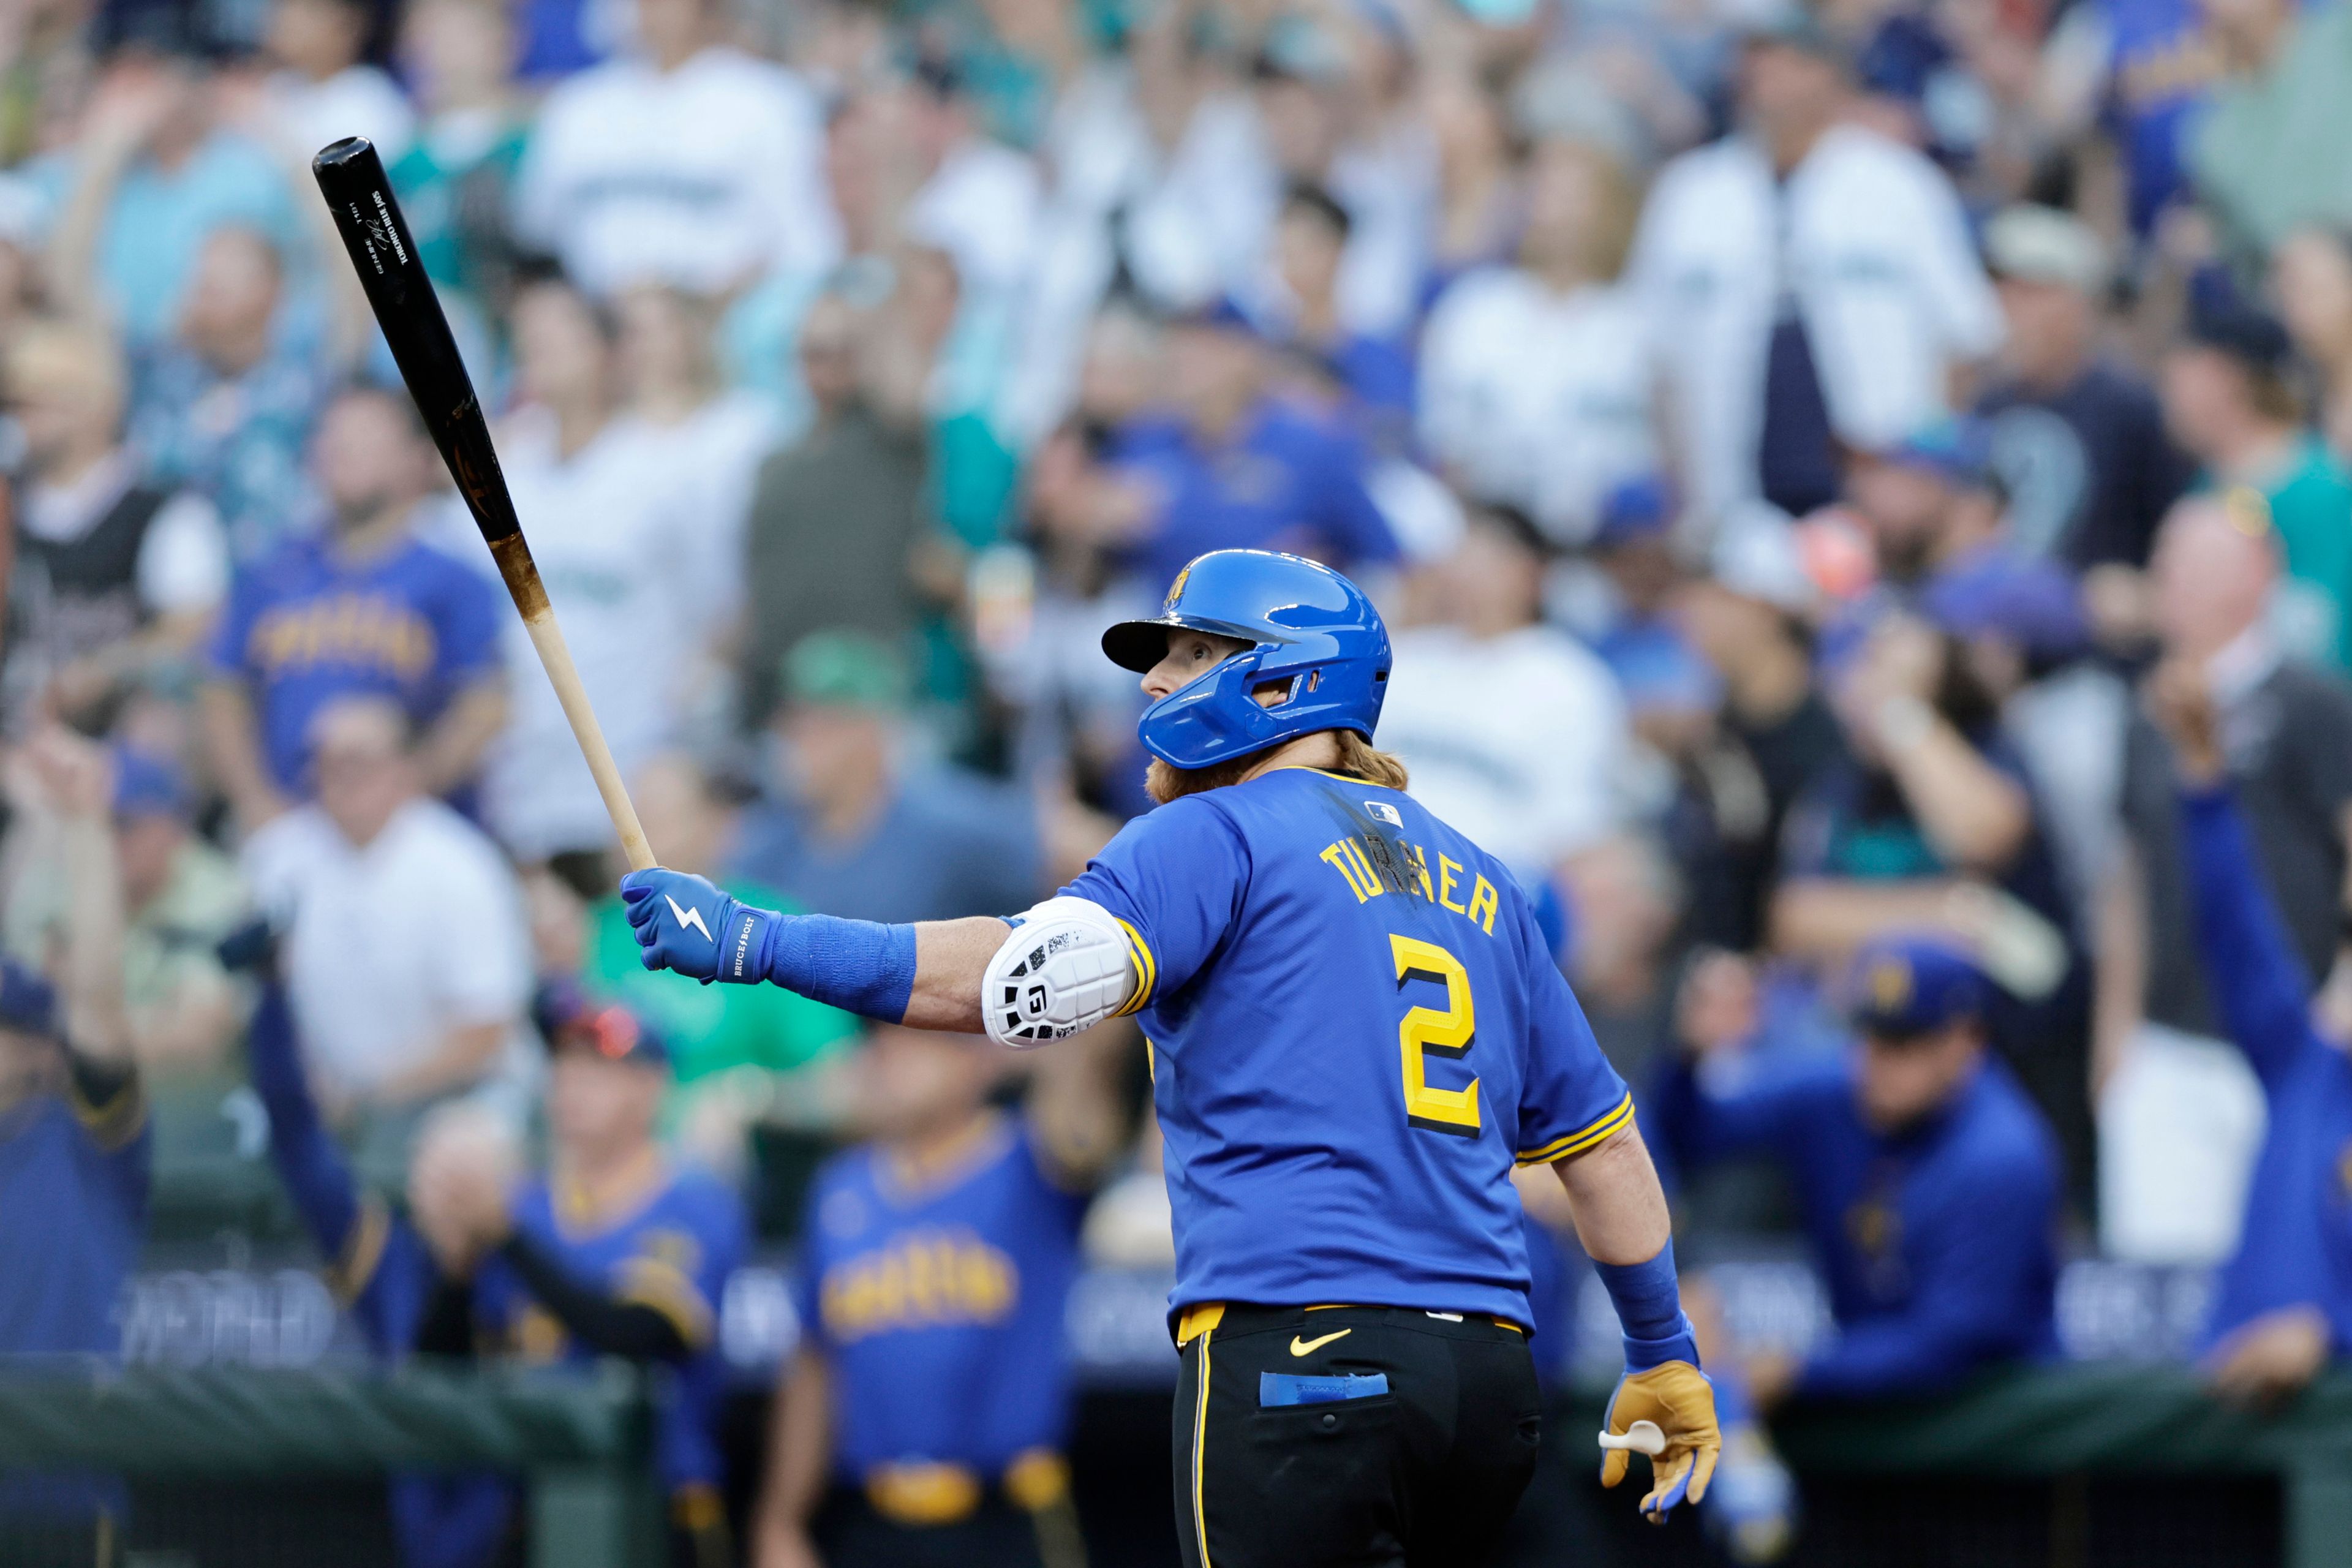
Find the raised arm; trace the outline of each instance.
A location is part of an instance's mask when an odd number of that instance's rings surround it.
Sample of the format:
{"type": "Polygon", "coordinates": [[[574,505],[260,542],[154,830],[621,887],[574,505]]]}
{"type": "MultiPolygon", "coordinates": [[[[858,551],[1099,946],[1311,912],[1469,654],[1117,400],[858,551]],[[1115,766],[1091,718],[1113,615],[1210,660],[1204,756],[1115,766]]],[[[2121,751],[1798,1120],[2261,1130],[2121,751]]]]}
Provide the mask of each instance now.
{"type": "Polygon", "coordinates": [[[2231,796],[2212,702],[2200,672],[2184,664],[2165,665],[2151,678],[2147,695],[2150,712],[2171,742],[2180,783],[2183,837],[2198,947],[2214,1002],[2231,1037],[2268,1088],[2306,1050],[2326,1048],[2312,1029],[2308,1009],[2312,988],[2263,881],[2261,866],[2231,796]]]}
{"type": "Polygon", "coordinates": [[[742,903],[701,877],[657,868],[628,875],[621,883],[625,910],[647,969],[668,969],[708,983],[772,984],[876,1021],[951,1032],[983,1033],[981,998],[983,972],[1012,928],[993,916],[911,924],[886,924],[820,915],[788,915],[742,903]]]}

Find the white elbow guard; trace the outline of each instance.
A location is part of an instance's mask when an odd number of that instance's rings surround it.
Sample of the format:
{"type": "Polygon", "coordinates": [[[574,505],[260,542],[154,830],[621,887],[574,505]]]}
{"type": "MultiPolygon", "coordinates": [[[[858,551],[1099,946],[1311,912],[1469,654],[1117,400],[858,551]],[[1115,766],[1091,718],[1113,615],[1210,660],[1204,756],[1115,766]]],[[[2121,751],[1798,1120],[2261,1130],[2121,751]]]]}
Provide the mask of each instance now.
{"type": "Polygon", "coordinates": [[[1139,976],[1124,925],[1101,906],[1083,898],[1057,896],[1032,908],[989,962],[982,983],[983,1012],[989,1037],[1000,1044],[1022,1049],[1072,1036],[1119,1013],[1137,991],[1139,976]]]}

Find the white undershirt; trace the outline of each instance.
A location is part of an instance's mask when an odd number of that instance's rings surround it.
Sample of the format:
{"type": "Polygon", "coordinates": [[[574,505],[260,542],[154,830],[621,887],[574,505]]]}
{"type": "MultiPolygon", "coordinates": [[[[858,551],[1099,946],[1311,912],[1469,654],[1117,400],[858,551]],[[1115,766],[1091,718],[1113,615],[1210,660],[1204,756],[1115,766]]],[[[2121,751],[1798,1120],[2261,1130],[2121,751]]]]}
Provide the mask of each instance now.
{"type": "MultiPolygon", "coordinates": [[[[157,615],[200,613],[218,605],[226,593],[231,570],[226,535],[215,508],[200,495],[184,489],[166,500],[147,527],[135,562],[135,587],[142,605],[157,615]]],[[[28,534],[51,544],[67,545],[86,539],[137,480],[137,468],[128,453],[117,449],[68,485],[33,484],[25,495],[22,524],[28,534]]]]}

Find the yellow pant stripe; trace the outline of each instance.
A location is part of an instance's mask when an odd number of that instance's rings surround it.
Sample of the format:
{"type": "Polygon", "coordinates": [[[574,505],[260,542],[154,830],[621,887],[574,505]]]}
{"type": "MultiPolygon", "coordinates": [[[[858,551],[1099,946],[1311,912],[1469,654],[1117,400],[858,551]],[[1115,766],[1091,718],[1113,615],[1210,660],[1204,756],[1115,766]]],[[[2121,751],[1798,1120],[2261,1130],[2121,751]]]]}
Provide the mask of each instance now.
{"type": "Polygon", "coordinates": [[[1211,1347],[1213,1332],[1213,1325],[1203,1328],[1199,1347],[1200,1363],[1196,1414],[1195,1451],[1192,1470],[1192,1500],[1195,1528],[1202,1568],[1212,1568],[1207,1549],[1203,1489],[1206,1423],[1211,1375],[1211,1347]]]}

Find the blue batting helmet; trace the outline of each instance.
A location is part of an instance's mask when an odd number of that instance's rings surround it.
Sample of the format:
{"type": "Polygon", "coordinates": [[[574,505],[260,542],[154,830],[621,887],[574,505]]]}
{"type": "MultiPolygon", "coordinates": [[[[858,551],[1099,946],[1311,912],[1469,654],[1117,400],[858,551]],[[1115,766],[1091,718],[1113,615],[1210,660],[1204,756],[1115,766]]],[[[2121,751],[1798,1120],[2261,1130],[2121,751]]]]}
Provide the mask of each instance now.
{"type": "Polygon", "coordinates": [[[1117,624],[1105,632],[1101,646],[1114,663],[1146,673],[1166,656],[1168,629],[1184,628],[1242,640],[1252,644],[1148,708],[1139,725],[1139,739],[1150,752],[1177,768],[1200,768],[1239,757],[1300,735],[1332,729],[1352,730],[1370,740],[1377,722],[1392,662],[1385,625],[1365,595],[1339,573],[1297,556],[1258,550],[1223,550],[1197,556],[1174,580],[1159,617],[1117,624]],[[1259,692],[1283,687],[1278,701],[1261,703],[1259,692]]]}

